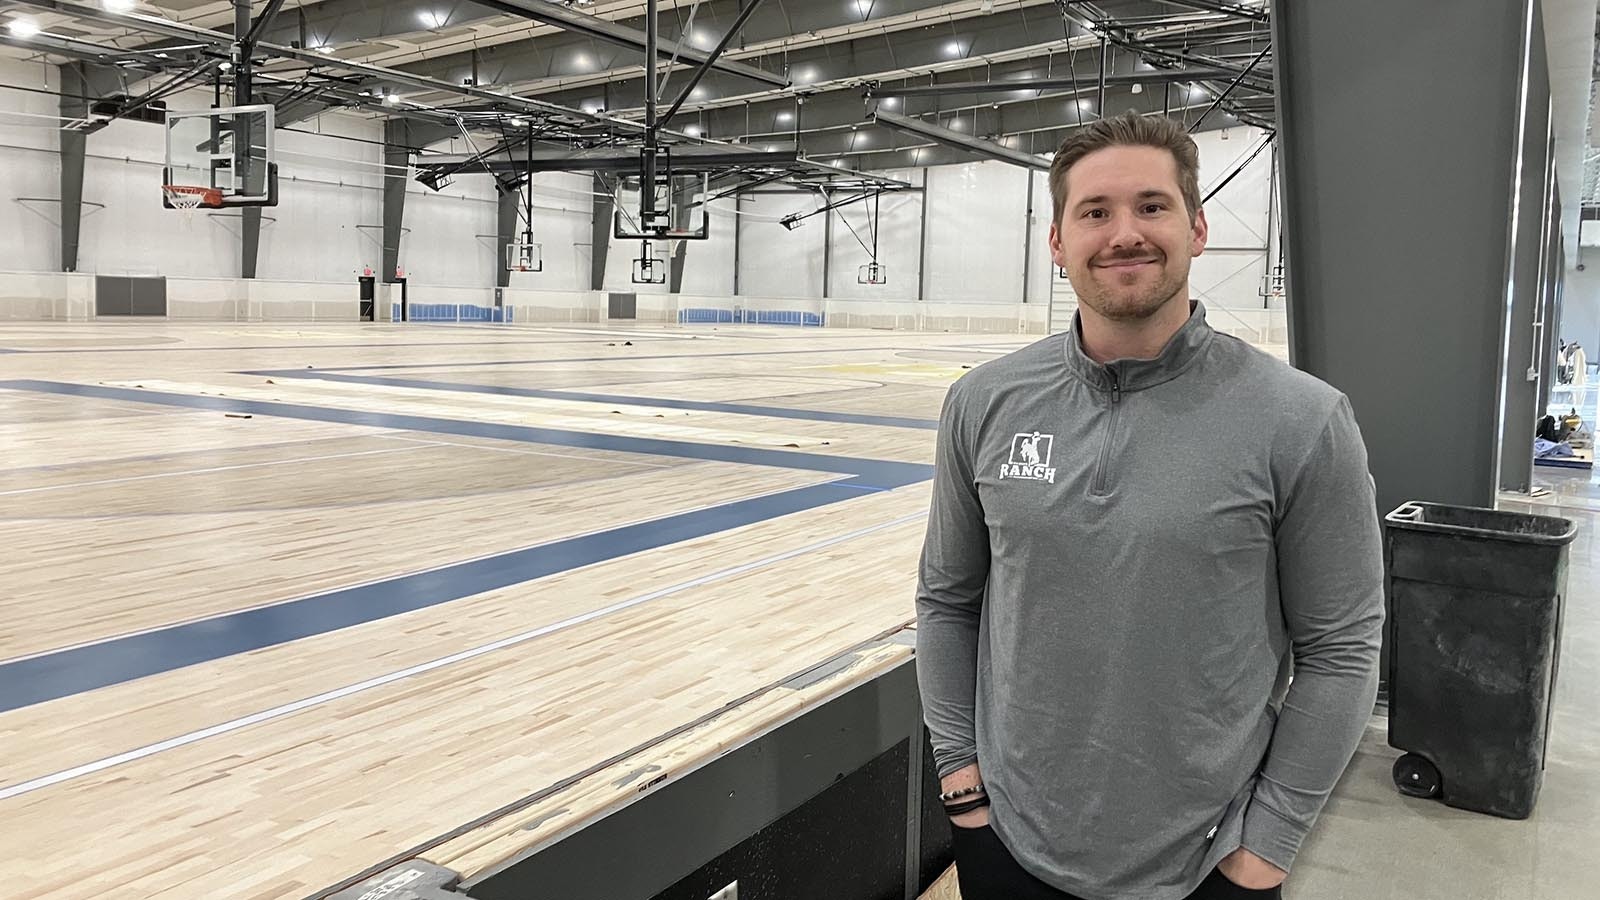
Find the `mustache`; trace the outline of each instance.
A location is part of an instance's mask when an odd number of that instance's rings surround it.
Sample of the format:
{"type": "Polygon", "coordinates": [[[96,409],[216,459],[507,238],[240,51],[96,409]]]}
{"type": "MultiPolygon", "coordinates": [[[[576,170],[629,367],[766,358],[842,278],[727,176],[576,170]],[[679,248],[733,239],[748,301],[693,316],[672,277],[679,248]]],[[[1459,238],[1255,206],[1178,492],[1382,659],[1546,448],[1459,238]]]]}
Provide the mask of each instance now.
{"type": "Polygon", "coordinates": [[[1094,263],[1101,265],[1113,264],[1127,262],[1159,262],[1164,257],[1160,254],[1154,254],[1147,252],[1120,252],[1103,255],[1095,258],[1094,263]]]}

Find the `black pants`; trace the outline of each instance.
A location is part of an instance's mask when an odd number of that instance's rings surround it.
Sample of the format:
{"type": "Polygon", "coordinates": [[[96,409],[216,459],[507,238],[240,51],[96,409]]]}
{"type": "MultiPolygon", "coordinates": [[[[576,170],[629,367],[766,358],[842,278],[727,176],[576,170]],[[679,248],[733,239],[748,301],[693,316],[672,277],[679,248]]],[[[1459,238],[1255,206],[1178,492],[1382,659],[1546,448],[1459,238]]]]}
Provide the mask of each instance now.
{"type": "MultiPolygon", "coordinates": [[[[986,826],[978,829],[952,828],[956,861],[963,900],[1081,900],[1043,883],[1019,865],[991,827],[986,826]]],[[[1214,871],[1187,900],[1282,900],[1282,887],[1268,890],[1252,890],[1233,884],[1218,871],[1214,871]]]]}

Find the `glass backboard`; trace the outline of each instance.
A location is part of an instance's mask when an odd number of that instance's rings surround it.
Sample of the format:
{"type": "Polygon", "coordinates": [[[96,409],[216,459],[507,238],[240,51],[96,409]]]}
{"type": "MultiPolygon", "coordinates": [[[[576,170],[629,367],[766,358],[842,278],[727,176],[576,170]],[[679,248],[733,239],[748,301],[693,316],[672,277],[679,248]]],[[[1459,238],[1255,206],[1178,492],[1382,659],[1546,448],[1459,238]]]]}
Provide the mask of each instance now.
{"type": "Polygon", "coordinates": [[[277,176],[274,146],[275,108],[269,104],[193,111],[169,111],[166,120],[166,148],[164,185],[190,186],[215,189],[221,192],[224,206],[271,206],[277,203],[277,176]]]}

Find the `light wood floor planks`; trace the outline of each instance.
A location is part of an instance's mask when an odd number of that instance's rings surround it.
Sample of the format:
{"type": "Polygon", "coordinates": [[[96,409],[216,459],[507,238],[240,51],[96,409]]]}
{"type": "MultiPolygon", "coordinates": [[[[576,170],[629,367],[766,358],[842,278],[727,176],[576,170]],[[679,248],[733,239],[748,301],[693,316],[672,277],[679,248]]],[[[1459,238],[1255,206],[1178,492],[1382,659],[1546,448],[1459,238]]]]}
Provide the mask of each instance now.
{"type": "Polygon", "coordinates": [[[1031,338],[785,329],[308,327],[125,324],[1,326],[0,380],[0,537],[11,552],[0,558],[0,698],[29,696],[0,714],[0,893],[8,897],[305,897],[409,849],[432,845],[427,858],[468,871],[488,869],[625,801],[606,772],[650,762],[680,774],[731,741],[777,723],[906,657],[905,646],[870,643],[907,625],[928,486],[914,475],[879,491],[869,475],[829,488],[873,460],[925,468],[935,432],[836,415],[932,420],[955,376],[1031,338]],[[539,804],[440,844],[438,839],[511,803],[593,772],[539,804]],[[864,645],[851,668],[798,692],[780,686],[795,674],[864,645]],[[402,589],[429,601],[396,615],[361,617],[402,589]],[[339,599],[355,618],[331,628],[309,627],[339,599]],[[148,672],[72,688],[85,669],[134,672],[148,672]],[[587,436],[556,445],[527,439],[530,428],[587,436]],[[698,458],[697,448],[737,448],[740,460],[698,458]],[[521,827],[554,804],[568,811],[529,831],[521,827]],[[570,545],[576,564],[538,570],[570,545]],[[221,405],[248,402],[252,418],[231,418],[221,405]],[[580,392],[593,397],[515,396],[528,391],[580,392]],[[300,628],[285,641],[249,629],[300,628]],[[804,454],[799,469],[764,453],[804,454]]]}

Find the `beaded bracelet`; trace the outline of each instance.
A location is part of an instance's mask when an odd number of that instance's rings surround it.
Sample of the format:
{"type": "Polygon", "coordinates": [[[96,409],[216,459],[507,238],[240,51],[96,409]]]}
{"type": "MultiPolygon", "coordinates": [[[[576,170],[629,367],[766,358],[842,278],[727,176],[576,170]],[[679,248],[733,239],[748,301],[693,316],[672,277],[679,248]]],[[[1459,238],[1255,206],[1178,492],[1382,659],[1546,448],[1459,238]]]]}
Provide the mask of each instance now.
{"type": "Polygon", "coordinates": [[[984,785],[980,783],[973,786],[939,794],[940,801],[947,803],[952,800],[975,794],[986,793],[984,785]]]}

